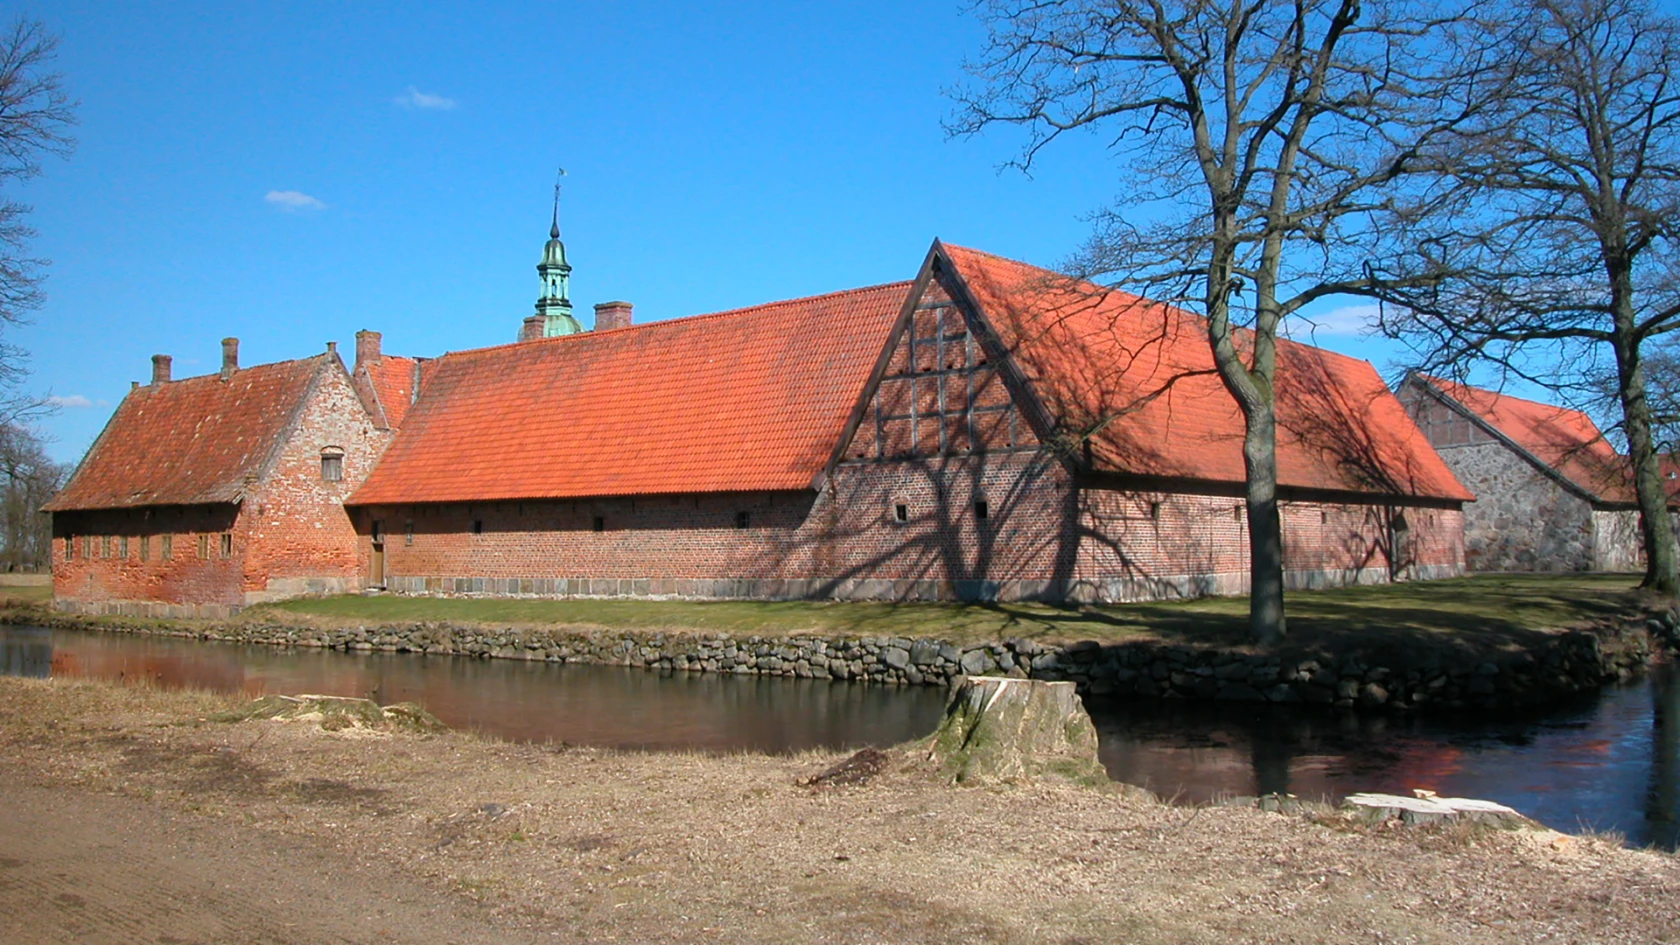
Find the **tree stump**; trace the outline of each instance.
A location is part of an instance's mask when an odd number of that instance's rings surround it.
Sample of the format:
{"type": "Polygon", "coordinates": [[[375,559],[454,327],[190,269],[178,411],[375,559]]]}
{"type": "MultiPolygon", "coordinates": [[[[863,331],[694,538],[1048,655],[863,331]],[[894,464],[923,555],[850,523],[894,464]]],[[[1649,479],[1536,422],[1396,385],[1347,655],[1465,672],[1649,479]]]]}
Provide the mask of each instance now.
{"type": "Polygon", "coordinates": [[[940,726],[929,740],[928,759],[938,764],[942,774],[953,782],[976,783],[1025,782],[1048,775],[1088,784],[1102,784],[1109,780],[1097,757],[1097,733],[1077,694],[1075,683],[982,676],[965,677],[953,693],[940,726]]]}
{"type": "Polygon", "coordinates": [[[1536,826],[1533,822],[1512,808],[1491,801],[1463,798],[1439,797],[1432,792],[1421,791],[1414,797],[1374,793],[1363,793],[1346,796],[1342,806],[1357,818],[1369,823],[1397,820],[1409,825],[1456,821],[1486,824],[1503,827],[1536,826]]]}

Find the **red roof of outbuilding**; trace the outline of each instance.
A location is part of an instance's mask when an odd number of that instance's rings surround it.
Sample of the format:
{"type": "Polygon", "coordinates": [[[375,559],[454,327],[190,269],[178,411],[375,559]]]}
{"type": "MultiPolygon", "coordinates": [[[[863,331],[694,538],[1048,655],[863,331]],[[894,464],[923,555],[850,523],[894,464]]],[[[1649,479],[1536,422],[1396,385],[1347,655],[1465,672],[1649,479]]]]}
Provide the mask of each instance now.
{"type": "Polygon", "coordinates": [[[823,471],[905,300],[909,283],[896,283],[720,313],[449,354],[425,363],[423,389],[377,468],[349,501],[359,505],[707,492],[805,489],[823,471]]]}
{"type": "MultiPolygon", "coordinates": [[[[1070,432],[1096,431],[1089,438],[1091,463],[1097,470],[1141,476],[1237,483],[1245,481],[1242,414],[1216,373],[1202,318],[1178,309],[975,250],[945,245],[943,250],[1050,414],[1050,421],[1070,432]]],[[[1305,345],[1280,340],[1277,396],[1279,485],[1294,488],[1427,497],[1465,501],[1473,498],[1446,466],[1369,363],[1305,345]]]]}
{"type": "Polygon", "coordinates": [[[244,493],[247,477],[259,475],[301,404],[317,371],[324,367],[332,355],[324,355],[239,369],[226,381],[216,373],[137,388],[127,395],[65,488],[43,507],[51,511],[120,507],[237,502],[244,493]]]}
{"type": "Polygon", "coordinates": [[[1592,419],[1582,411],[1537,402],[1420,374],[1419,378],[1455,402],[1580,489],[1606,503],[1636,503],[1628,459],[1606,440],[1592,419]]]}

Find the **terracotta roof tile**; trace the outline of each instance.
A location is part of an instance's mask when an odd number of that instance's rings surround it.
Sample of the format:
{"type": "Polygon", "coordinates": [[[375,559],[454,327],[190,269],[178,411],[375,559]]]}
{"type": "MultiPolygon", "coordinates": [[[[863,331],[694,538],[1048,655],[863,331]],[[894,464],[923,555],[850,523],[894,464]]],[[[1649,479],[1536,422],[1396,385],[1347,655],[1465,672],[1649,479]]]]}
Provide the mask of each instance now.
{"type": "Polygon", "coordinates": [[[422,364],[423,387],[382,461],[350,501],[359,505],[809,488],[829,458],[908,292],[906,282],[713,314],[450,354],[422,364]]]}
{"type": "Polygon", "coordinates": [[[1592,419],[1580,411],[1529,400],[1419,374],[1422,380],[1476,416],[1583,491],[1609,503],[1636,503],[1628,459],[1606,440],[1592,419]]]}
{"type": "MultiPolygon", "coordinates": [[[[1097,430],[1090,440],[1092,462],[1099,470],[1136,475],[1237,483],[1244,482],[1243,421],[1238,406],[1217,375],[1200,316],[982,252],[946,245],[943,249],[1058,425],[1073,431],[1097,430]]],[[[1279,484],[1286,487],[1471,500],[1369,363],[1297,343],[1279,342],[1278,447],[1279,484]]]]}
{"type": "Polygon", "coordinates": [[[413,401],[419,373],[417,366],[423,359],[384,355],[369,362],[357,362],[355,380],[356,387],[374,418],[376,425],[384,429],[399,429],[413,401]]]}
{"type": "Polygon", "coordinates": [[[187,378],[157,386],[141,386],[127,395],[65,488],[45,505],[51,511],[118,507],[237,502],[243,493],[246,477],[259,474],[308,390],[312,379],[331,356],[326,355],[243,368],[226,381],[216,374],[187,378]]]}

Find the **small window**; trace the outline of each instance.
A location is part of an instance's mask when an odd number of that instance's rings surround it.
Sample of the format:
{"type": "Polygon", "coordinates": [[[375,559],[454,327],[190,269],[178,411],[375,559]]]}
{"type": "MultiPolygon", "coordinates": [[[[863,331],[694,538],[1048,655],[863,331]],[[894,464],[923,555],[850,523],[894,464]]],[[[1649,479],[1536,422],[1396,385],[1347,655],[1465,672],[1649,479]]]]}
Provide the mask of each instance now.
{"type": "Polygon", "coordinates": [[[1321,524],[1327,524],[1328,518],[1327,510],[1321,510],[1321,519],[1320,517],[1321,524]]]}
{"type": "Polygon", "coordinates": [[[164,560],[172,560],[173,554],[173,536],[169,534],[160,536],[160,557],[164,560]]]}
{"type": "Polygon", "coordinates": [[[1232,508],[1232,517],[1233,521],[1240,522],[1243,520],[1243,507],[1239,505],[1232,508]]]}
{"type": "Polygon", "coordinates": [[[894,520],[898,523],[903,524],[908,522],[908,509],[906,504],[896,504],[894,507],[894,520]]]}
{"type": "Polygon", "coordinates": [[[475,519],[472,523],[472,533],[476,535],[483,533],[483,521],[480,519],[475,519]]]}
{"type": "Polygon", "coordinates": [[[197,552],[200,560],[209,558],[209,538],[208,534],[201,534],[197,536],[197,552]]]}
{"type": "Polygon", "coordinates": [[[341,482],[343,477],[343,451],[335,448],[328,448],[321,453],[321,477],[324,482],[341,482]]]}
{"type": "Polygon", "coordinates": [[[383,520],[375,519],[370,522],[370,536],[372,541],[376,543],[382,542],[384,537],[383,528],[383,520]]]}
{"type": "Polygon", "coordinates": [[[66,560],[74,560],[76,557],[76,545],[74,536],[66,536],[64,553],[66,560]]]}
{"type": "Polygon", "coordinates": [[[114,540],[113,536],[105,535],[101,540],[101,556],[105,558],[110,558],[114,557],[114,540]]]}
{"type": "Polygon", "coordinates": [[[233,548],[233,541],[231,533],[222,533],[220,537],[220,549],[221,557],[225,559],[231,557],[233,548]]]}
{"type": "Polygon", "coordinates": [[[129,556],[129,538],[123,535],[119,540],[119,558],[126,560],[129,556]]]}
{"type": "Polygon", "coordinates": [[[413,520],[407,520],[405,523],[404,544],[408,546],[412,546],[414,542],[414,534],[415,528],[413,520]]]}
{"type": "Polygon", "coordinates": [[[989,519],[989,509],[987,501],[977,501],[974,505],[975,515],[976,519],[983,521],[989,519]]]}
{"type": "Polygon", "coordinates": [[[139,540],[139,557],[141,561],[148,561],[150,556],[150,535],[145,536],[141,536],[139,540]]]}
{"type": "Polygon", "coordinates": [[[604,532],[604,526],[605,524],[603,516],[594,516],[592,526],[594,532],[604,532]]]}
{"type": "Polygon", "coordinates": [[[1148,515],[1151,520],[1158,520],[1160,516],[1161,504],[1159,501],[1152,501],[1149,505],[1148,515]]]}
{"type": "Polygon", "coordinates": [[[735,524],[738,529],[745,529],[750,527],[750,513],[746,511],[739,511],[735,517],[735,524]]]}

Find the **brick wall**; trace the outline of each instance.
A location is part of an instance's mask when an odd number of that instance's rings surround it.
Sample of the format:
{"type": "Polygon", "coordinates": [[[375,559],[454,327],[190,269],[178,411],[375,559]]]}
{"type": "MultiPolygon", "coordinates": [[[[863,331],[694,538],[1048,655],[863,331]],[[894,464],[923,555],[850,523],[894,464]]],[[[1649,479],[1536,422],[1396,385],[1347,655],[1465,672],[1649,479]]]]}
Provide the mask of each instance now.
{"type": "Polygon", "coordinates": [[[232,504],[219,504],[55,513],[53,517],[54,596],[60,606],[69,610],[164,616],[223,616],[241,604],[241,555],[248,539],[248,527],[232,504]]]}
{"type": "Polygon", "coordinates": [[[316,593],[337,593],[361,588],[367,564],[359,552],[357,534],[342,503],[364,481],[393,434],[376,428],[341,365],[334,361],[318,374],[295,424],[288,432],[275,465],[249,493],[245,503],[252,519],[252,538],[242,574],[243,601],[250,603],[316,593]],[[323,479],[322,456],[329,451],[341,455],[341,479],[335,482],[323,479]]]}
{"type": "MultiPolygon", "coordinates": [[[[1244,591],[1247,584],[1247,544],[1238,498],[1077,488],[1061,464],[1040,454],[843,463],[821,493],[740,494],[357,509],[364,547],[377,518],[384,534],[388,584],[396,590],[539,594],[900,599],[1002,598],[1146,599],[1244,591]]],[[[1391,510],[1383,506],[1296,502],[1284,505],[1286,565],[1295,588],[1388,580],[1391,510]]],[[[1462,570],[1461,514],[1451,509],[1407,508],[1403,563],[1409,577],[1446,577],[1462,570]]]]}

